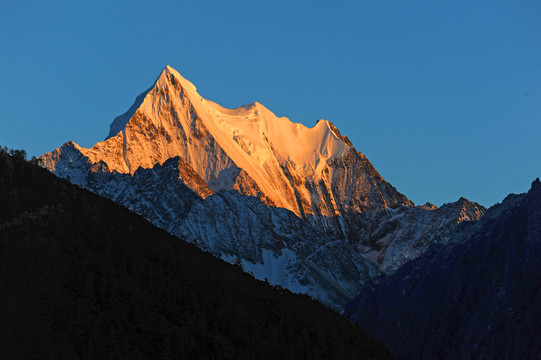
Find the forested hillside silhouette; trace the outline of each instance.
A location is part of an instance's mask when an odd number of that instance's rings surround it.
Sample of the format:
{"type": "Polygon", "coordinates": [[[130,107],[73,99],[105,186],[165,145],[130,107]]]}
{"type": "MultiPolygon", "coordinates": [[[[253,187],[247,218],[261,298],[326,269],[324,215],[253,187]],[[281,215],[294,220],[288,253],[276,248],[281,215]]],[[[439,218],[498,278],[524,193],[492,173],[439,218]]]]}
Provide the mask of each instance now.
{"type": "Polygon", "coordinates": [[[394,358],[376,340],[349,324],[345,318],[305,296],[299,296],[256,280],[239,268],[217,259],[194,246],[155,227],[141,217],[118,205],[57,177],[35,164],[35,160],[25,161],[26,152],[3,149],[0,153],[0,359],[13,359],[302,359],[394,358]]]}

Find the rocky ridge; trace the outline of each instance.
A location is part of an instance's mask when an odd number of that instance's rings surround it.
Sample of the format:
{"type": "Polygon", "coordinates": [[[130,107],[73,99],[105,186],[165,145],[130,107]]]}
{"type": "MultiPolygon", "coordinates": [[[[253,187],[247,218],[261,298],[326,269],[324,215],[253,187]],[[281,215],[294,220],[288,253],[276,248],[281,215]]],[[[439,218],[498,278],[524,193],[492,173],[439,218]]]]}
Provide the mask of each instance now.
{"type": "Polygon", "coordinates": [[[449,244],[445,246],[435,244],[421,256],[401,267],[394,275],[375,279],[367,283],[357,297],[348,304],[345,315],[380,340],[402,359],[477,359],[481,358],[524,359],[538,359],[541,348],[538,340],[541,320],[541,200],[541,183],[538,178],[526,194],[510,195],[501,203],[490,208],[480,221],[461,224],[452,236],[449,244]]]}

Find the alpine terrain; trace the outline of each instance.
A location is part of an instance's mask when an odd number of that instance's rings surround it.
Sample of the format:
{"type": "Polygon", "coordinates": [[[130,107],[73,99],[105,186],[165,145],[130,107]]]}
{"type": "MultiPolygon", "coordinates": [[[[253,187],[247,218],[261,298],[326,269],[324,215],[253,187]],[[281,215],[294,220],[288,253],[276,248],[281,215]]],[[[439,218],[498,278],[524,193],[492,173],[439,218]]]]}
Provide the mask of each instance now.
{"type": "Polygon", "coordinates": [[[538,178],[527,193],[507,196],[504,201],[491,207],[480,221],[461,224],[446,247],[435,245],[427,252],[402,267],[392,276],[375,279],[367,283],[357,297],[348,304],[345,313],[354,322],[373,335],[402,359],[538,359],[541,352],[541,258],[541,184],[538,178]]]}
{"type": "Polygon", "coordinates": [[[41,164],[57,175],[126,206],[172,234],[183,237],[221,258],[236,263],[259,279],[309,295],[338,310],[360,290],[363,283],[383,272],[393,272],[408,261],[420,255],[433,243],[446,244],[453,228],[460,222],[480,219],[485,210],[482,206],[464,199],[437,209],[433,206],[416,206],[381,177],[366,157],[329,121],[319,120],[312,129],[276,115],[258,102],[229,110],[199,95],[195,86],[168,65],[150,88],[137,97],[131,108],[112,122],[107,138],[90,148],[84,148],[71,141],[40,158],[41,164]]]}

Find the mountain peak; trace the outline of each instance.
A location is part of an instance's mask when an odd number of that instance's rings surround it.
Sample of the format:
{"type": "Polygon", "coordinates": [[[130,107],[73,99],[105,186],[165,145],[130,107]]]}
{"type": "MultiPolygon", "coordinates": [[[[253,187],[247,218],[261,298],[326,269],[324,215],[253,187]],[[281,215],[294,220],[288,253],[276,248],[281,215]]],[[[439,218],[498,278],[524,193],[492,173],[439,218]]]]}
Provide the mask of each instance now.
{"type": "Polygon", "coordinates": [[[128,123],[135,113],[143,104],[151,92],[160,93],[160,90],[165,90],[171,86],[175,87],[179,86],[188,91],[194,95],[198,96],[196,87],[188,80],[178,73],[175,69],[168,65],[167,64],[158,77],[154,82],[152,86],[138,96],[130,108],[123,114],[115,118],[111,124],[109,133],[105,140],[107,140],[117,135],[128,123]]]}
{"type": "Polygon", "coordinates": [[[353,147],[353,145],[347,136],[343,136],[335,125],[331,122],[327,120],[319,120],[325,122],[326,122],[331,131],[335,134],[336,138],[337,137],[349,146],[352,147],[353,147]]]}
{"type": "Polygon", "coordinates": [[[161,78],[165,78],[174,85],[178,82],[182,88],[195,92],[197,92],[197,89],[195,85],[185,78],[176,70],[169,65],[166,65],[162,71],[156,82],[157,84],[161,78]]]}
{"type": "Polygon", "coordinates": [[[433,204],[429,202],[427,202],[423,205],[419,207],[427,210],[436,210],[439,208],[433,204]]]}
{"type": "MultiPolygon", "coordinates": [[[[355,208],[365,206],[363,201],[351,200],[357,198],[340,189],[334,195],[331,188],[321,188],[322,184],[330,185],[333,181],[344,181],[349,184],[347,189],[362,189],[367,192],[379,193],[379,182],[384,181],[356,151],[351,151],[353,145],[330,121],[322,120],[311,128],[284,117],[279,117],[260,103],[255,102],[232,109],[225,108],[200,96],[195,86],[171,66],[166,65],[150,88],[139,95],[128,111],[114,119],[106,139],[90,148],[77,149],[81,159],[77,164],[81,169],[99,164],[111,172],[134,174],[139,167],[149,169],[179,155],[196,172],[214,193],[220,190],[237,190],[243,194],[257,196],[268,204],[293,210],[297,215],[317,213],[326,216],[336,216],[343,207],[339,204],[344,201],[351,202],[355,208]],[[349,178],[352,172],[367,174],[349,178]]],[[[396,198],[382,199],[378,198],[378,203],[392,204],[401,203],[396,198]]],[[[55,169],[60,155],[48,160],[48,168],[55,169]]],[[[69,164],[70,160],[66,154],[64,163],[69,164]]]]}

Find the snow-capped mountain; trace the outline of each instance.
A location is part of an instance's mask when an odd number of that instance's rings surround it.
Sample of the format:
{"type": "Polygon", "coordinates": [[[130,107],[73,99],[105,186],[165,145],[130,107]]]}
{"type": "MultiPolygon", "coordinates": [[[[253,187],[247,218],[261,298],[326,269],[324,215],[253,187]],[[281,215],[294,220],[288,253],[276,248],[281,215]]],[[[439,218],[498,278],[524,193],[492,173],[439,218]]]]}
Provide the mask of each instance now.
{"type": "MultiPolygon", "coordinates": [[[[131,108],[112,122],[107,139],[87,149],[71,143],[43,156],[45,166],[57,174],[63,175],[74,171],[71,163],[74,155],[82,160],[83,168],[99,167],[105,171],[133,174],[138,168],[150,168],[176,156],[182,158],[214,192],[221,190],[236,190],[243,194],[256,196],[269,205],[288,209],[302,217],[309,214],[334,217],[350,211],[356,212],[374,208],[411,204],[407,198],[398,192],[379,175],[364,156],[356,151],[348,139],[340,135],[335,126],[328,121],[322,119],[312,129],[278,116],[257,102],[234,109],[227,109],[201,97],[192,83],[185,79],[175,70],[168,66],[162,72],[152,87],[138,97],[131,108]]],[[[78,168],[71,180],[82,186],[86,185],[78,168]]]]}
{"type": "Polygon", "coordinates": [[[465,211],[447,211],[445,205],[439,210],[417,207],[382,178],[365,156],[329,121],[319,120],[312,129],[276,116],[261,104],[255,103],[234,109],[227,109],[201,97],[195,86],[167,65],[151,88],[139,95],[131,108],[112,122],[108,138],[88,149],[71,142],[41,157],[41,164],[56,174],[117,202],[144,216],[156,225],[188,240],[224,259],[238,263],[257,277],[296,291],[305,292],[336,309],[367,280],[378,273],[372,262],[381,270],[391,271],[423,252],[431,242],[445,243],[453,226],[461,221],[478,219],[485,209],[476,204],[462,200],[447,208],[459,208],[465,211]]]}

